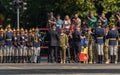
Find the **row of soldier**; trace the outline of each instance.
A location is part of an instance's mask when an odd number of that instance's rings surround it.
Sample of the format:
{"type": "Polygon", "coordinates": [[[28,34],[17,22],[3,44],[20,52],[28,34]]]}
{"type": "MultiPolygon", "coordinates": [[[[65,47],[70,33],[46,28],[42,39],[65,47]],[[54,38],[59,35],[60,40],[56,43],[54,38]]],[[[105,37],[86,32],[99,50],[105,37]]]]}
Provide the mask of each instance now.
{"type": "Polygon", "coordinates": [[[18,29],[15,30],[15,29],[12,30],[10,25],[8,25],[5,30],[1,29],[0,32],[0,62],[3,63],[20,63],[29,62],[27,63],[31,62],[35,63],[39,62],[37,63],[41,62],[39,61],[40,57],[40,46],[41,38],[39,34],[38,35],[38,31],[37,27],[36,29],[33,29],[28,31],[23,29],[24,28],[18,29]]]}

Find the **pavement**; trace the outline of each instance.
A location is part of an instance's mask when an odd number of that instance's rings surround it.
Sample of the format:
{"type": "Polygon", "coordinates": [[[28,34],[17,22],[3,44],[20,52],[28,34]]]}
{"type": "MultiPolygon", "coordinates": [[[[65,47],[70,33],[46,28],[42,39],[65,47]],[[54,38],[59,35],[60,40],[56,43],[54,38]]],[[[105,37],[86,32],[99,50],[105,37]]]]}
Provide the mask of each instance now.
{"type": "Polygon", "coordinates": [[[64,64],[52,63],[41,63],[37,64],[33,63],[24,63],[26,64],[20,63],[6,63],[2,64],[1,62],[0,67],[0,75],[114,75],[112,74],[116,75],[120,75],[120,64],[108,64],[110,65],[102,64],[89,64],[73,63],[64,64]]]}

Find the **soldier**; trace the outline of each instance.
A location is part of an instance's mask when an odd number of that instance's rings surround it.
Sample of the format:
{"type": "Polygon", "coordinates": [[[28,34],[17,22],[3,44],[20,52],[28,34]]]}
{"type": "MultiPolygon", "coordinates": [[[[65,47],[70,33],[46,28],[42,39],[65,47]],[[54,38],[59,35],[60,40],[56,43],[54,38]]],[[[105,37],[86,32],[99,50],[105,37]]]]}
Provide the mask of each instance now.
{"type": "Polygon", "coordinates": [[[113,63],[117,64],[117,58],[116,60],[117,57],[117,52],[118,52],[117,48],[118,50],[117,46],[118,34],[118,30],[117,32],[116,28],[114,24],[111,24],[110,29],[108,33],[107,38],[109,39],[109,43],[110,57],[111,63],[113,63]]]}
{"type": "Polygon", "coordinates": [[[89,56],[89,63],[92,64],[93,62],[93,55],[92,42],[93,41],[92,34],[92,30],[90,26],[88,29],[88,48],[89,52],[88,50],[89,54],[88,52],[89,56]]]}
{"type": "Polygon", "coordinates": [[[17,46],[15,51],[19,53],[17,53],[15,54],[16,58],[15,56],[16,62],[20,63],[21,61],[21,55],[20,51],[21,53],[20,49],[21,51],[20,47],[21,49],[20,45],[21,47],[20,40],[20,31],[21,30],[17,29],[16,34],[16,39],[17,37],[16,43],[17,41],[17,46]]]}
{"type": "Polygon", "coordinates": [[[109,47],[108,42],[109,44],[109,39],[107,37],[109,29],[109,27],[105,27],[105,33],[104,42],[105,40],[104,47],[105,59],[105,64],[109,64],[109,56],[108,58],[109,54],[109,50],[108,52],[109,47]]]}
{"type": "Polygon", "coordinates": [[[20,41],[20,62],[24,63],[25,61],[26,48],[26,41],[25,43],[26,39],[25,33],[23,28],[21,28],[20,41]]]}
{"type": "Polygon", "coordinates": [[[103,39],[105,34],[104,29],[105,28],[101,28],[101,22],[98,22],[97,24],[97,28],[95,28],[95,35],[96,41],[95,39],[96,43],[96,46],[98,54],[98,63],[102,63],[104,52],[103,53],[104,40],[103,39]]]}
{"type": "Polygon", "coordinates": [[[12,56],[12,62],[16,63],[15,62],[15,54],[17,54],[16,49],[17,45],[17,41],[15,40],[17,40],[16,35],[16,31],[17,30],[13,29],[13,38],[12,39],[13,43],[12,56]]]}
{"type": "Polygon", "coordinates": [[[7,30],[6,28],[3,32],[4,45],[3,48],[3,63],[6,63],[7,61],[7,60],[6,57],[7,59],[6,52],[6,39],[5,35],[7,30]]]}
{"type": "Polygon", "coordinates": [[[40,58],[37,57],[40,56],[40,43],[41,39],[39,34],[38,33],[38,29],[35,29],[33,40],[33,50],[34,50],[33,63],[38,63],[39,63],[41,61],[39,60],[39,62],[38,61],[39,58],[40,60],[40,58]]]}
{"type": "Polygon", "coordinates": [[[11,54],[13,43],[12,42],[13,34],[11,30],[11,26],[9,24],[7,27],[7,30],[5,34],[6,47],[6,53],[7,59],[7,63],[10,63],[11,61],[11,54]]]}
{"type": "Polygon", "coordinates": [[[59,40],[60,46],[60,53],[61,63],[64,63],[65,65],[66,61],[66,49],[68,45],[68,36],[65,34],[63,29],[61,29],[60,38],[60,42],[59,40]]]}
{"type": "Polygon", "coordinates": [[[13,57],[13,62],[16,63],[18,62],[18,36],[17,36],[18,34],[18,30],[15,30],[14,28],[13,33],[13,43],[14,49],[13,47],[14,52],[13,57]]]}
{"type": "Polygon", "coordinates": [[[31,58],[33,49],[33,41],[32,30],[30,29],[28,34],[27,47],[28,48],[27,51],[27,56],[28,60],[27,58],[29,64],[31,62],[31,58]]]}
{"type": "Polygon", "coordinates": [[[5,43],[4,39],[3,30],[2,28],[0,31],[0,63],[4,62],[3,61],[3,52],[5,43]]]}
{"type": "Polygon", "coordinates": [[[25,44],[26,42],[24,54],[25,62],[28,62],[27,58],[28,60],[27,55],[28,54],[27,51],[28,53],[27,48],[28,50],[27,46],[28,36],[28,31],[29,30],[25,29],[25,38],[26,36],[25,44]]]}

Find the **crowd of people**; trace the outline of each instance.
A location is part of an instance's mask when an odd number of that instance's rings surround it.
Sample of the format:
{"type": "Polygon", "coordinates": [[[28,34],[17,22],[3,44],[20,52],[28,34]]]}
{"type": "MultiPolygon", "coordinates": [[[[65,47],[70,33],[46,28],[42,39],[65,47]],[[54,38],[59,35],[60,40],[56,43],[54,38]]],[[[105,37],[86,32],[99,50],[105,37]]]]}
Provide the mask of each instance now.
{"type": "Polygon", "coordinates": [[[70,18],[67,14],[64,19],[63,21],[58,14],[56,18],[53,15],[53,13],[51,13],[49,18],[48,21],[47,27],[51,28],[50,29],[50,31],[48,31],[47,38],[49,48],[48,57],[48,62],[56,62],[56,64],[59,60],[58,57],[60,53],[60,63],[72,62],[76,62],[77,63],[81,62],[80,57],[81,50],[86,47],[88,47],[88,63],[92,64],[95,63],[107,63],[105,64],[113,63],[117,64],[118,62],[118,49],[119,35],[120,17],[120,13],[118,12],[115,13],[114,17],[111,22],[106,18],[105,13],[101,13],[101,15],[97,17],[94,16],[94,12],[90,12],[89,15],[87,15],[85,20],[83,22],[78,16],[78,14],[75,14],[74,17],[70,18]]]}
{"type": "MultiPolygon", "coordinates": [[[[88,49],[88,59],[87,59],[89,64],[100,63],[107,63],[105,64],[113,63],[117,64],[118,62],[118,50],[119,34],[120,18],[120,14],[119,12],[115,13],[114,20],[110,24],[107,18],[105,17],[105,13],[101,13],[101,14],[97,19],[94,15],[94,12],[90,12],[88,16],[87,15],[85,21],[82,22],[80,18],[79,19],[78,14],[75,14],[73,18],[71,18],[67,15],[66,15],[64,20],[61,19],[59,14],[58,16],[57,14],[57,18],[54,17],[52,12],[50,15],[47,26],[49,29],[46,34],[46,40],[48,48],[48,63],[59,63],[64,64],[68,62],[71,63],[79,63],[81,62],[80,57],[81,50],[87,47],[88,49]]],[[[7,25],[5,29],[0,28],[0,62],[3,63],[40,63],[41,61],[41,49],[40,47],[42,42],[44,42],[42,38],[38,28],[33,28],[28,30],[26,29],[20,28],[22,29],[12,29],[10,25],[7,25]]]]}

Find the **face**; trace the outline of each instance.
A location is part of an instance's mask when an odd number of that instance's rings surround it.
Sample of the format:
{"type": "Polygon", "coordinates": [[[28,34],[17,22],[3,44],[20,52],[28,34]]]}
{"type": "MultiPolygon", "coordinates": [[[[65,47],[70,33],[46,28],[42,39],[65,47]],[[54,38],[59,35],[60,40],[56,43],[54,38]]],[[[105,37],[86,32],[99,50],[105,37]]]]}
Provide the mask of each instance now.
{"type": "Polygon", "coordinates": [[[94,18],[94,13],[92,11],[90,14],[91,19],[93,16],[94,18]]]}
{"type": "Polygon", "coordinates": [[[103,17],[104,19],[105,15],[104,12],[103,14],[102,12],[101,17],[103,17]]]}
{"type": "Polygon", "coordinates": [[[60,32],[63,33],[64,33],[64,30],[62,28],[60,32]]]}
{"type": "Polygon", "coordinates": [[[78,18],[78,14],[75,14],[75,18],[78,18]]]}
{"type": "Polygon", "coordinates": [[[6,29],[9,31],[11,31],[11,28],[6,29]]]}
{"type": "Polygon", "coordinates": [[[53,26],[53,30],[56,30],[56,26],[53,26]]]}
{"type": "Polygon", "coordinates": [[[66,20],[69,20],[69,16],[67,14],[65,17],[66,20]]]}
{"type": "Polygon", "coordinates": [[[24,33],[24,31],[21,31],[22,36],[24,33]]]}
{"type": "Polygon", "coordinates": [[[79,32],[80,30],[80,28],[75,29],[79,32]]]}
{"type": "Polygon", "coordinates": [[[60,19],[60,16],[57,16],[57,19],[60,19]]]}

